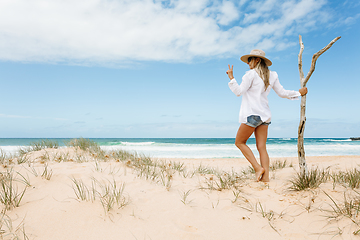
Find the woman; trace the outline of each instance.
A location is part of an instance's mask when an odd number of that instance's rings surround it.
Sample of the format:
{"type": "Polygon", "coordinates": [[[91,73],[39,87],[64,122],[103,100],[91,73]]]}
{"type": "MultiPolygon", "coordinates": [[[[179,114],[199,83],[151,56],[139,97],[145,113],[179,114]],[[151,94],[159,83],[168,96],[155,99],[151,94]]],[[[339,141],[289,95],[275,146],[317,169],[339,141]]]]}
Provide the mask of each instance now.
{"type": "Polygon", "coordinates": [[[229,69],[227,73],[230,80],[229,85],[232,92],[238,96],[243,96],[239,117],[240,126],[236,136],[235,144],[241,151],[245,157],[251,164],[255,171],[256,181],[269,182],[269,157],[266,149],[266,145],[268,130],[268,126],[271,122],[271,113],[269,108],[267,96],[272,88],[281,98],[295,99],[308,93],[306,87],[299,89],[299,91],[285,90],[279,82],[277,73],[268,69],[273,63],[265,57],[265,52],[261,50],[255,49],[250,54],[242,56],[240,59],[249,65],[250,70],[243,77],[240,86],[236,81],[233,75],[233,66],[228,65],[229,69]],[[257,161],[251,150],[245,143],[253,133],[255,134],[256,146],[260,156],[260,165],[257,161]]]}

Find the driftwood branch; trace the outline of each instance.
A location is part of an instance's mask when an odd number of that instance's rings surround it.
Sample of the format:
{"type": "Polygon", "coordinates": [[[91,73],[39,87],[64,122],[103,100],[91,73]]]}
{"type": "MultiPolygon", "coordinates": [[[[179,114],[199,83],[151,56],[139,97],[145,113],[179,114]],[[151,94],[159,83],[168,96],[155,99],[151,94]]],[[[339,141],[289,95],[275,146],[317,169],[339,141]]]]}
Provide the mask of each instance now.
{"type": "MultiPolygon", "coordinates": [[[[298,131],[298,155],[300,170],[303,173],[307,175],[308,171],[305,157],[304,140],[304,134],[306,118],[305,116],[306,104],[306,95],[301,97],[300,120],[298,131]]],[[[302,67],[302,54],[304,50],[304,46],[301,35],[299,36],[300,51],[298,57],[298,63],[300,78],[301,87],[305,87],[312,74],[315,70],[316,60],[326,51],[338,40],[342,37],[338,37],[334,39],[325,47],[313,55],[310,69],[305,79],[302,67]]]]}
{"type": "Polygon", "coordinates": [[[315,65],[317,60],[320,56],[321,55],[329,49],[335,42],[341,38],[340,36],[334,39],[325,47],[313,55],[312,60],[311,67],[304,81],[304,85],[305,87],[307,83],[315,69],[315,65]]]}
{"type": "Polygon", "coordinates": [[[304,77],[304,75],[302,67],[302,54],[304,50],[304,45],[302,41],[302,37],[303,36],[299,35],[300,53],[299,51],[298,59],[298,63],[300,78],[301,87],[303,87],[304,77]]]}

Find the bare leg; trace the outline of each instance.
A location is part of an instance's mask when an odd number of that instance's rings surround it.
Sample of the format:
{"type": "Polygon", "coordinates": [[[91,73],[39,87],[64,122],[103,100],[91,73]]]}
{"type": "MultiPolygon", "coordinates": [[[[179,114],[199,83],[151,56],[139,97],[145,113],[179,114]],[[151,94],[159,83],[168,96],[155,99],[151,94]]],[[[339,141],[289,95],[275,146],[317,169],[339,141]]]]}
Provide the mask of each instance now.
{"type": "Polygon", "coordinates": [[[256,129],[245,124],[241,124],[237,133],[236,137],[235,144],[241,151],[245,157],[250,163],[254,169],[255,171],[256,181],[260,181],[261,178],[265,171],[265,169],[260,165],[259,164],[256,159],[250,148],[246,145],[246,143],[249,138],[255,130],[256,129]]]}
{"type": "Polygon", "coordinates": [[[261,181],[265,182],[269,182],[269,157],[267,152],[266,145],[268,130],[268,125],[259,125],[255,130],[256,145],[259,152],[260,157],[260,161],[261,165],[265,170],[264,174],[262,176],[261,181]]]}

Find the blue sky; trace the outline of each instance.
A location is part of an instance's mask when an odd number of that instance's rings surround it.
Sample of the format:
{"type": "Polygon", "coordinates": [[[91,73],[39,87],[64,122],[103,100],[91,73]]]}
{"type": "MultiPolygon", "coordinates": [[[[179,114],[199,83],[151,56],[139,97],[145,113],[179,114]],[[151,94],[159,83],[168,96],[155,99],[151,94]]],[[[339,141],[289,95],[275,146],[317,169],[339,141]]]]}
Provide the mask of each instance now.
{"type": "MultiPolygon", "coordinates": [[[[0,137],[132,137],[234,137],[238,128],[238,116],[241,100],[228,89],[226,71],[228,64],[234,65],[234,75],[239,81],[249,67],[239,60],[240,56],[249,53],[251,49],[259,48],[264,50],[273,63],[271,69],[279,74],[281,84],[287,89],[298,90],[300,86],[297,57],[299,52],[298,35],[302,35],[305,47],[303,55],[304,73],[309,71],[312,55],[338,36],[343,37],[318,59],[315,71],[308,83],[308,89],[305,137],[341,137],[360,136],[359,77],[360,2],[356,0],[344,1],[316,0],[299,0],[283,1],[275,0],[241,1],[174,0],[170,1],[154,0],[34,0],[0,1],[0,63],[1,83],[0,106],[0,137]]],[[[268,96],[273,117],[269,130],[269,137],[296,137],[299,120],[300,102],[280,98],[273,92],[268,96]]]]}

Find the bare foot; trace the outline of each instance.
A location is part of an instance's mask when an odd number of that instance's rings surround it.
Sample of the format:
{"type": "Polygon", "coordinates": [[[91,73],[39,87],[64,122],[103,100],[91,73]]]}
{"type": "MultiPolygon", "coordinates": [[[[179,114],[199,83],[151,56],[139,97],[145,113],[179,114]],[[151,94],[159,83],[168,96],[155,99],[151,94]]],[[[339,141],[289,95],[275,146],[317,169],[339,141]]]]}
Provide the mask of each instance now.
{"type": "Polygon", "coordinates": [[[262,167],[259,171],[255,172],[256,180],[258,183],[262,177],[262,176],[265,172],[265,169],[263,168],[262,167]]]}
{"type": "Polygon", "coordinates": [[[260,181],[265,182],[266,182],[266,183],[270,181],[269,178],[265,178],[263,176],[260,180],[260,181]]]}

